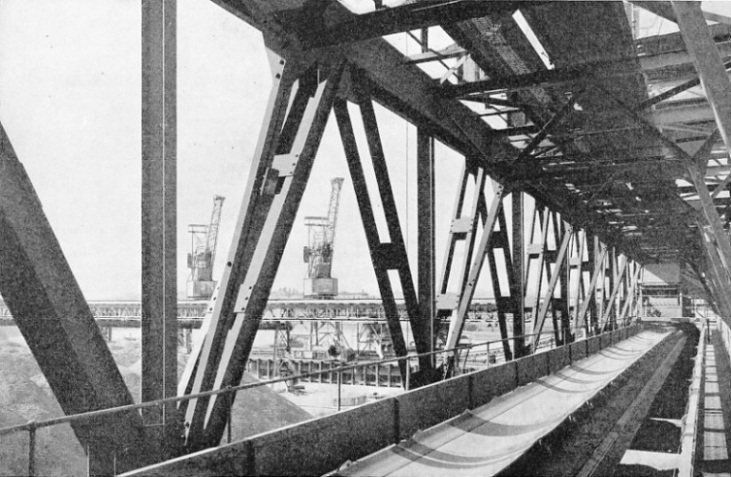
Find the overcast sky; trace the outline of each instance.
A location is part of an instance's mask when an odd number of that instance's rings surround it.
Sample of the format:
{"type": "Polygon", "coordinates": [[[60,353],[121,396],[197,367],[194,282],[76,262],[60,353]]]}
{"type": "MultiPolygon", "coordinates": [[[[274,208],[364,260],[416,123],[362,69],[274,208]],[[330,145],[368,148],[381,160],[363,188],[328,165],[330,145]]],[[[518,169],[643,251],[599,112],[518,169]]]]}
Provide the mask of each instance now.
{"type": "MultiPolygon", "coordinates": [[[[139,299],[140,291],[140,4],[139,0],[0,0],[0,118],[21,160],[26,167],[77,280],[88,299],[139,299]]],[[[225,196],[215,274],[226,260],[270,86],[270,74],[260,33],[207,0],[178,0],[178,287],[183,294],[188,273],[185,260],[190,246],[187,224],[209,222],[214,193],[225,196]]],[[[307,266],[302,262],[302,248],[308,239],[303,216],[326,214],[332,177],[345,177],[336,239],[333,275],[340,279],[340,290],[378,292],[335,120],[331,116],[274,288],[288,287],[300,290],[307,266]]],[[[381,108],[376,109],[413,268],[416,262],[415,129],[381,108]]],[[[456,154],[440,146],[437,152],[437,271],[441,268],[456,185],[463,160],[456,154]]],[[[653,17],[643,24],[644,35],[668,31],[671,24],[653,17]]],[[[488,277],[476,296],[491,296],[488,277]]],[[[708,8],[719,10],[720,2],[708,8]]]]}
{"type": "MultiPolygon", "coordinates": [[[[0,5],[0,118],[21,160],[26,167],[77,280],[88,299],[138,299],[140,294],[140,11],[138,0],[1,0],[0,5]]],[[[188,275],[185,258],[189,248],[188,223],[208,223],[214,194],[225,195],[215,276],[226,258],[270,87],[269,69],[260,33],[207,0],[180,0],[178,12],[178,197],[179,289],[182,293],[188,275]]],[[[377,289],[335,121],[331,118],[282,265],[275,286],[301,289],[306,268],[301,255],[307,238],[303,215],[325,215],[332,177],[345,177],[336,243],[333,275],[340,279],[340,290],[376,292],[377,289]]],[[[415,131],[386,111],[378,110],[385,147],[396,188],[396,198],[404,224],[408,223],[410,255],[416,252],[416,204],[413,198],[406,211],[405,178],[416,179],[413,159],[406,170],[406,156],[415,157],[415,131]]],[[[444,151],[440,156],[440,183],[455,183],[459,171],[460,157],[444,151]]],[[[454,191],[437,192],[451,203],[454,191]]]]}

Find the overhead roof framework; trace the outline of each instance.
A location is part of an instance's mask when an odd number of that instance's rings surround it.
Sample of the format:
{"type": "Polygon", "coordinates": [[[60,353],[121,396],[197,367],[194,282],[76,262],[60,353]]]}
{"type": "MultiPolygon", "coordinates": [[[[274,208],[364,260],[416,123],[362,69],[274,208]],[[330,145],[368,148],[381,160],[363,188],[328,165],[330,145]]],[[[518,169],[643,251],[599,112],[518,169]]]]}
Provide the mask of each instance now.
{"type": "Polygon", "coordinates": [[[727,16],[681,2],[505,2],[433,1],[375,2],[282,0],[277,2],[213,0],[292,51],[336,51],[345,55],[371,81],[375,99],[414,123],[430,125],[436,137],[466,156],[479,157],[493,178],[527,192],[564,215],[574,225],[590,229],[631,256],[642,261],[681,261],[703,255],[694,220],[704,208],[692,175],[665,138],[693,157],[705,143],[708,157],[701,174],[722,227],[728,227],[729,154],[716,132],[726,97],[710,91],[698,66],[698,52],[713,46],[714,76],[723,89],[731,63],[731,22],[727,16]],[[667,23],[681,21],[680,31],[639,38],[638,16],[656,16],[667,23]],[[421,48],[406,55],[385,40],[400,32],[421,48]],[[704,46],[686,45],[688,30],[703,27],[704,46]],[[685,25],[677,7],[698,9],[695,27],[685,25]],[[662,133],[659,137],[631,117],[635,114],[662,133]],[[434,35],[443,39],[447,40],[432,48],[434,35]]]}
{"type": "MultiPolygon", "coordinates": [[[[365,182],[347,102],[359,108],[379,195],[358,189],[359,204],[396,354],[405,357],[408,353],[387,272],[398,272],[418,353],[433,349],[435,316],[452,315],[449,341],[456,343],[485,259],[494,273],[497,250],[501,250],[511,296],[499,293],[500,280],[493,278],[496,301],[509,300],[514,324],[512,350],[519,356],[538,342],[525,343],[523,325],[530,274],[538,276],[531,307],[539,333],[551,306],[555,332],[559,327],[555,312],[560,306],[562,339],[571,340],[569,289],[572,268],[579,268],[574,323],[590,320],[593,328],[614,327],[637,302],[634,291],[641,263],[668,261],[690,263],[683,273],[700,294],[711,294],[726,318],[731,317],[729,221],[731,217],[730,189],[731,85],[729,79],[731,26],[727,22],[709,26],[698,2],[636,2],[679,25],[679,32],[638,39],[631,21],[636,12],[620,2],[476,2],[467,0],[386,2],[374,0],[370,9],[345,0],[213,0],[264,33],[274,85],[227,267],[211,305],[207,335],[181,380],[178,392],[185,395],[239,384],[330,112],[335,110],[353,182],[360,188],[365,182]],[[447,285],[434,290],[434,259],[420,251],[420,285],[428,275],[432,290],[416,295],[372,102],[377,102],[419,127],[420,192],[434,208],[433,142],[436,138],[465,157],[462,186],[450,232],[450,243],[465,242],[459,293],[450,293],[447,285]],[[374,202],[385,210],[389,242],[371,230],[374,202]],[[420,48],[418,53],[401,52],[385,36],[404,33],[420,48]],[[532,219],[521,216],[523,192],[535,198],[532,219]],[[512,245],[502,197],[512,193],[512,245]],[[472,205],[462,210],[469,181],[474,181],[472,205]],[[491,202],[485,196],[487,177],[496,182],[491,202]],[[531,229],[526,245],[523,223],[531,229]],[[590,285],[584,288],[583,275],[590,275],[590,285]],[[436,34],[445,43],[433,47],[436,34]],[[426,320],[419,312],[430,304],[426,320]]],[[[143,204],[147,233],[162,222],[161,234],[143,237],[145,269],[158,268],[174,256],[174,190],[174,108],[165,108],[165,83],[159,88],[144,88],[150,108],[145,157],[168,162],[144,165],[143,204]],[[173,130],[159,134],[163,122],[173,130]]],[[[149,396],[169,396],[175,379],[174,321],[174,270],[158,277],[147,270],[146,302],[160,319],[145,326],[147,338],[160,338],[147,351],[149,396]],[[155,376],[168,376],[164,382],[154,383],[155,376]]],[[[186,423],[187,452],[219,443],[232,402],[206,395],[179,406],[186,423]]],[[[166,82],[161,54],[175,52],[163,21],[147,41],[159,48],[147,52],[154,64],[147,86],[166,82]]],[[[123,397],[126,390],[111,371],[112,380],[88,385],[123,397]]],[[[434,210],[422,210],[420,225],[430,223],[431,237],[420,237],[433,250],[434,210]]],[[[28,280],[34,286],[54,285],[56,272],[28,280]]],[[[84,369],[101,358],[109,366],[108,352],[96,350],[84,369]]],[[[435,364],[421,356],[419,373],[434,372],[435,364]]],[[[504,316],[500,322],[506,355],[511,352],[504,316]]],[[[442,275],[444,286],[451,276],[452,249],[442,275]]],[[[59,249],[51,247],[64,275],[68,271],[59,249]]],[[[131,421],[122,438],[137,433],[140,423],[131,421]]],[[[43,249],[29,249],[41,266],[43,249]]],[[[68,394],[70,410],[82,399],[68,394]]],[[[94,329],[85,310],[84,330],[94,329]]],[[[145,418],[167,419],[168,410],[145,418]]],[[[86,310],[79,292],[74,303],[86,310]]],[[[28,271],[35,259],[16,268],[28,271]]],[[[61,302],[51,310],[63,316],[61,302]]],[[[71,332],[69,346],[80,346],[71,332]]],[[[412,366],[401,363],[403,377],[412,366]]],[[[148,12],[143,18],[164,20],[148,12]]],[[[8,288],[20,298],[24,290],[8,288]]]]}

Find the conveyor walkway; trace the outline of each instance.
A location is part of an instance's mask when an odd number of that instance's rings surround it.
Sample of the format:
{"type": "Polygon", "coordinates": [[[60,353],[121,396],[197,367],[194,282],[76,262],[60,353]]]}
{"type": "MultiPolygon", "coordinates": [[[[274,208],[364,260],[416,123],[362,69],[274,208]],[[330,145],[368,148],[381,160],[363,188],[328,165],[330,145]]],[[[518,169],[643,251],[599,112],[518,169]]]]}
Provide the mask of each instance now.
{"type": "Polygon", "coordinates": [[[728,416],[731,397],[722,395],[721,388],[728,390],[730,386],[728,374],[731,370],[728,357],[723,354],[723,346],[718,338],[718,333],[713,333],[716,335],[713,343],[709,344],[706,349],[706,363],[704,381],[703,419],[702,435],[703,449],[699,467],[703,476],[710,477],[731,477],[731,460],[729,460],[729,437],[728,416]]]}
{"type": "Polygon", "coordinates": [[[408,440],[380,451],[339,470],[336,475],[351,476],[439,476],[448,475],[471,476],[486,476],[495,475],[527,451],[533,444],[551,431],[664,338],[668,333],[648,330],[605,349],[599,353],[586,358],[492,401],[485,405],[419,433],[408,440]]]}

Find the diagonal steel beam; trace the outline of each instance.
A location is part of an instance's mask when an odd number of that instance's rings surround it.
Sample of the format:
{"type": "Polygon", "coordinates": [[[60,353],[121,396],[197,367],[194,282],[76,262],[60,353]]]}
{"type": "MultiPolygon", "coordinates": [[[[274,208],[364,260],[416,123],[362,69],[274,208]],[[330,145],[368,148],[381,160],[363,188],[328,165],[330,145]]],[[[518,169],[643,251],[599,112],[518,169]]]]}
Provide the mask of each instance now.
{"type": "Polygon", "coordinates": [[[431,0],[412,2],[396,7],[383,9],[359,15],[351,15],[346,19],[330,27],[316,28],[312,25],[306,25],[300,29],[306,49],[347,44],[395,33],[420,29],[438,25],[444,22],[457,22],[505,11],[511,12],[520,7],[539,2],[476,2],[472,0],[431,0]]]}
{"type": "Polygon", "coordinates": [[[639,277],[641,273],[642,268],[639,264],[635,263],[635,268],[634,273],[631,274],[630,286],[628,291],[628,295],[625,299],[625,302],[622,308],[620,316],[620,320],[622,321],[626,320],[628,314],[636,298],[636,294],[639,277]]]}
{"type": "Polygon", "coordinates": [[[437,297],[437,313],[442,317],[451,315],[450,328],[448,342],[452,337],[461,298],[469,277],[471,260],[474,250],[479,219],[482,215],[483,220],[487,220],[487,215],[484,197],[484,188],[486,181],[486,175],[484,169],[480,167],[474,168],[469,160],[465,160],[462,173],[462,177],[458,188],[453,215],[448,237],[444,263],[440,277],[439,295],[437,297]],[[464,242],[460,269],[457,276],[458,282],[456,288],[458,292],[449,292],[450,279],[452,275],[456,249],[459,242],[464,242]],[[470,204],[465,204],[466,193],[469,182],[470,176],[474,176],[474,187],[470,204]]]}
{"type": "MultiPolygon", "coordinates": [[[[539,343],[546,315],[551,304],[552,298],[559,280],[562,275],[562,271],[566,263],[566,253],[573,234],[572,226],[568,226],[561,242],[557,256],[555,260],[555,266],[551,275],[549,283],[543,297],[543,301],[537,314],[535,317],[533,333],[536,334],[533,339],[533,352],[535,352],[539,343]]],[[[551,265],[547,264],[548,268],[551,265]]],[[[559,224],[553,224],[556,226],[559,224]]]]}
{"type": "MultiPolygon", "coordinates": [[[[642,102],[638,105],[637,110],[643,110],[655,105],[701,84],[701,78],[697,77],[667,90],[642,102]]],[[[728,71],[731,67],[731,61],[728,61],[723,64],[724,70],[728,71]]]]}
{"type": "MultiPolygon", "coordinates": [[[[624,57],[613,60],[590,62],[562,67],[548,70],[544,70],[501,78],[489,79],[461,83],[456,85],[452,84],[444,84],[441,88],[442,95],[449,98],[467,99],[468,95],[477,93],[498,92],[508,89],[510,90],[535,87],[544,84],[554,85],[559,83],[586,82],[606,75],[607,69],[621,64],[635,61],[637,59],[630,57],[624,57]]],[[[619,73],[625,75],[630,73],[619,73]]]]}
{"type": "MultiPolygon", "coordinates": [[[[502,206],[502,201],[504,190],[501,185],[497,185],[483,229],[481,239],[474,257],[474,260],[469,270],[468,280],[463,285],[461,290],[457,312],[450,324],[449,334],[445,348],[453,348],[457,346],[464,327],[464,321],[475,292],[477,283],[479,279],[486,255],[490,250],[489,246],[494,229],[498,218],[498,214],[502,206]]],[[[445,376],[450,376],[452,372],[453,361],[450,361],[445,372],[445,376]]]]}
{"type": "MultiPolygon", "coordinates": [[[[447,243],[447,249],[445,254],[441,273],[439,277],[439,283],[437,301],[447,299],[444,295],[448,292],[449,283],[457,242],[460,238],[460,234],[456,225],[458,221],[462,221],[462,215],[469,177],[470,175],[467,166],[467,160],[463,164],[460,182],[457,189],[457,194],[454,203],[454,208],[447,243]],[[441,300],[438,295],[442,296],[441,300]]],[[[453,306],[442,306],[446,309],[453,309],[453,306]]],[[[469,224],[474,225],[475,220],[473,217],[469,224]]]]}
{"type": "Polygon", "coordinates": [[[576,328],[584,326],[586,314],[590,306],[594,301],[597,294],[597,281],[600,275],[603,275],[604,259],[607,253],[607,248],[602,245],[599,257],[595,257],[594,268],[589,285],[589,292],[587,293],[576,318],[576,328]]]}
{"type": "Polygon", "coordinates": [[[574,325],[576,326],[578,321],[576,317],[580,308],[582,298],[584,291],[584,263],[583,256],[586,238],[586,231],[581,229],[575,232],[574,236],[576,240],[576,249],[577,255],[573,257],[576,262],[575,268],[577,277],[576,281],[576,285],[573,291],[573,305],[575,321],[574,325]]]}
{"type": "MultiPolygon", "coordinates": [[[[342,98],[335,101],[334,108],[338,125],[354,187],[377,281],[379,288],[394,349],[397,356],[406,356],[408,352],[402,331],[392,285],[388,275],[388,270],[397,270],[404,295],[408,315],[411,323],[418,352],[422,353],[430,349],[431,327],[429,321],[419,319],[419,306],[417,302],[402,234],[399,223],[392,191],[371,101],[369,95],[363,94],[359,99],[359,105],[361,110],[372,162],[377,179],[381,202],[386,213],[390,242],[381,242],[378,233],[372,205],[346,101],[342,98]]],[[[420,370],[431,369],[431,358],[420,357],[420,370]]],[[[407,362],[401,360],[399,364],[402,378],[405,382],[407,362]]]]}
{"type": "Polygon", "coordinates": [[[687,49],[692,56],[707,98],[713,111],[714,116],[727,150],[731,155],[731,83],[721,59],[702,12],[700,2],[672,1],[672,7],[677,17],[677,21],[687,49]]]}
{"type": "Polygon", "coordinates": [[[539,211],[539,207],[535,206],[533,214],[532,227],[530,238],[531,241],[530,246],[534,250],[529,250],[526,271],[526,278],[524,290],[524,296],[528,296],[528,291],[530,271],[530,263],[532,258],[537,261],[537,273],[534,284],[534,297],[530,309],[534,317],[538,313],[545,263],[545,259],[550,216],[550,212],[547,206],[540,207],[544,210],[539,211]],[[535,239],[536,231],[536,221],[538,221],[540,229],[540,242],[536,244],[533,240],[535,239]]]}
{"type": "MultiPolygon", "coordinates": [[[[498,219],[499,232],[493,231],[490,243],[490,250],[487,254],[491,276],[492,286],[498,313],[498,321],[505,359],[508,361],[513,359],[513,354],[511,350],[507,325],[507,313],[511,314],[514,324],[513,331],[514,345],[516,349],[522,346],[522,332],[515,333],[515,329],[522,325],[521,315],[519,311],[523,304],[521,299],[516,295],[516,290],[523,290],[515,274],[515,268],[512,261],[504,203],[498,213],[498,219]],[[501,249],[504,261],[510,296],[504,298],[500,282],[499,271],[495,254],[497,249],[501,249]]],[[[485,223],[489,214],[485,213],[485,223]]],[[[520,356],[520,352],[516,352],[516,356],[520,356]]],[[[517,244],[514,238],[513,245],[517,244]]]]}
{"type": "MultiPolygon", "coordinates": [[[[602,88],[599,88],[606,96],[621,106],[624,110],[626,115],[630,118],[645,131],[666,146],[672,154],[683,162],[698,193],[702,211],[707,222],[711,227],[713,235],[718,238],[726,236],[712,198],[705,181],[704,175],[700,172],[695,160],[674,142],[661,133],[657,128],[607,91],[602,88]]],[[[731,265],[731,241],[718,239],[717,242],[721,251],[721,256],[725,264],[731,265]]]]}
{"type": "MultiPolygon", "coordinates": [[[[731,296],[728,291],[730,289],[729,284],[728,275],[724,273],[717,247],[712,244],[710,239],[710,235],[705,229],[700,219],[697,229],[704,247],[706,262],[706,268],[710,276],[709,282],[714,292],[713,294],[717,303],[722,310],[724,315],[727,317],[731,316],[731,296]]],[[[726,318],[723,320],[729,323],[730,319],[726,318]]]]}
{"type": "Polygon", "coordinates": [[[625,257],[618,271],[614,274],[612,290],[608,302],[608,304],[601,319],[602,324],[607,324],[612,310],[615,306],[615,300],[622,286],[623,278],[627,269],[629,259],[625,257]]]}
{"type": "MultiPolygon", "coordinates": [[[[367,90],[367,85],[361,84],[355,79],[356,87],[360,89],[359,107],[379,193],[385,216],[390,239],[390,243],[378,245],[384,253],[379,253],[380,266],[386,269],[397,270],[401,287],[414,338],[417,353],[422,354],[429,351],[429,323],[419,318],[419,308],[408,258],[399,219],[387,165],[371,97],[367,90]]],[[[422,355],[419,359],[421,371],[431,368],[431,359],[422,355]]]]}
{"type": "MultiPolygon", "coordinates": [[[[320,62],[314,70],[306,57],[289,62],[272,55],[274,84],[266,118],[254,159],[227,264],[220,282],[218,295],[212,302],[208,331],[199,354],[191,357],[190,371],[180,385],[180,393],[195,393],[236,385],[240,382],[278,266],[303,194],[340,80],[343,64],[336,58],[330,63],[320,62]],[[311,96],[298,127],[290,129],[295,140],[280,140],[291,92],[295,89],[311,96]]],[[[185,412],[188,429],[187,450],[192,451],[218,444],[225,428],[231,400],[214,396],[182,403],[180,407],[185,412]]]]}
{"type": "MultiPolygon", "coordinates": [[[[57,240],[27,173],[18,159],[4,128],[0,123],[0,292],[18,327],[49,384],[64,413],[68,415],[133,404],[133,399],[106,344],[57,240]]],[[[134,468],[145,464],[147,459],[143,423],[138,413],[128,412],[91,422],[75,421],[72,426],[81,443],[89,452],[90,471],[95,474],[113,473],[116,453],[117,470],[134,468]]]]}

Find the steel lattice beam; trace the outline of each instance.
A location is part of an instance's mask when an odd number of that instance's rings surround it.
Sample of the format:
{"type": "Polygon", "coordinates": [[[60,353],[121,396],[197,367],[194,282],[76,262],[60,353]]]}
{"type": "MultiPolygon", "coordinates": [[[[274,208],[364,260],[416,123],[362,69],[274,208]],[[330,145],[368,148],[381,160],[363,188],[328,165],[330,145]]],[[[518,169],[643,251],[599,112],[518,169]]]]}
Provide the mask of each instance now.
{"type": "MultiPolygon", "coordinates": [[[[210,309],[206,335],[201,347],[193,352],[179,387],[179,393],[187,394],[236,385],[240,382],[279,263],[306,185],[340,80],[343,65],[337,60],[329,64],[321,61],[315,68],[307,57],[285,60],[272,52],[270,56],[274,83],[262,131],[252,165],[227,265],[210,309]],[[309,97],[304,108],[286,110],[292,92],[309,97]]],[[[180,404],[188,426],[187,451],[218,445],[224,430],[231,402],[226,399],[211,397],[180,404]]]]}
{"type": "Polygon", "coordinates": [[[576,319],[576,327],[582,327],[586,321],[588,329],[592,325],[597,325],[593,321],[590,325],[588,320],[586,320],[586,315],[590,308],[594,308],[597,300],[597,284],[600,276],[603,277],[604,267],[604,259],[608,249],[602,245],[598,246],[595,239],[595,244],[590,255],[593,256],[593,268],[589,285],[589,290],[585,297],[577,314],[576,319]],[[601,249],[597,253],[597,248],[601,249]]]}
{"type": "MultiPolygon", "coordinates": [[[[453,348],[458,345],[464,326],[464,322],[472,299],[473,299],[476,288],[487,253],[491,251],[490,245],[492,236],[502,204],[504,191],[502,186],[498,185],[484,221],[481,238],[471,266],[465,270],[466,279],[461,285],[456,311],[451,318],[449,334],[445,348],[453,348]]],[[[445,376],[450,376],[452,372],[451,367],[454,363],[450,362],[445,371],[445,376]]],[[[484,192],[480,187],[478,200],[482,200],[484,192]]]]}
{"type": "Polygon", "coordinates": [[[394,33],[420,29],[438,25],[445,22],[452,23],[506,11],[511,12],[517,8],[534,2],[477,2],[470,0],[436,0],[411,2],[397,7],[384,9],[359,15],[353,15],[330,27],[323,25],[319,28],[315,25],[303,25],[300,29],[306,49],[340,45],[361,41],[394,33]]]}
{"type": "MultiPolygon", "coordinates": [[[[363,223],[374,269],[382,298],[394,350],[397,356],[406,356],[407,351],[396,308],[393,287],[387,274],[390,269],[398,272],[417,348],[421,354],[430,350],[430,322],[418,318],[419,309],[402,234],[397,214],[392,190],[370,97],[362,90],[358,105],[362,115],[372,163],[377,180],[380,198],[385,214],[391,242],[381,242],[376,225],[371,198],[366,182],[362,164],[345,99],[337,99],[334,108],[363,223]]],[[[421,369],[425,370],[431,368],[431,358],[421,357],[420,362],[421,369]]],[[[405,379],[407,362],[400,361],[401,376],[405,379]]]]}
{"type": "MultiPolygon", "coordinates": [[[[554,261],[554,267],[552,271],[547,263],[547,270],[551,276],[541,304],[535,317],[533,333],[538,333],[533,339],[533,346],[534,352],[537,347],[543,328],[544,321],[552,302],[554,293],[559,280],[562,276],[562,272],[566,263],[566,253],[573,234],[573,229],[569,226],[562,237],[557,255],[554,261]]],[[[558,227],[558,223],[554,222],[554,227],[558,227]]],[[[565,276],[562,281],[566,281],[565,276]]]]}

